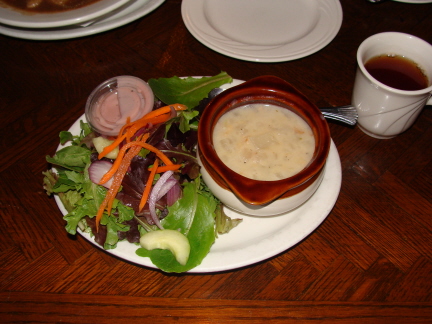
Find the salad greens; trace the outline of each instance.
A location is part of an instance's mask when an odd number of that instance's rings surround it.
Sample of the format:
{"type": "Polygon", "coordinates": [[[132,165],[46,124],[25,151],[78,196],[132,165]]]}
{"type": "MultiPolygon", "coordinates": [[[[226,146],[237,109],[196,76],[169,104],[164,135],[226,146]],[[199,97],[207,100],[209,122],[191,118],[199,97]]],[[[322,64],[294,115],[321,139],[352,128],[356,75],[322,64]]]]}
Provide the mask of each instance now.
{"type": "Polygon", "coordinates": [[[211,90],[224,84],[232,82],[232,78],[225,72],[222,72],[216,76],[197,78],[190,77],[184,78],[180,78],[176,76],[169,78],[149,79],[148,83],[152,89],[156,97],[158,98],[167,105],[176,103],[180,103],[192,108],[196,107],[202,99],[206,97],[211,90]]]}
{"type": "Polygon", "coordinates": [[[183,272],[191,269],[200,264],[202,260],[208,253],[215,240],[215,211],[218,201],[212,196],[205,191],[199,189],[202,184],[199,179],[186,184],[183,190],[183,197],[169,208],[170,212],[161,222],[165,229],[180,230],[188,239],[191,246],[191,252],[187,264],[183,266],[177,262],[173,254],[166,250],[154,250],[148,251],[143,248],[137,249],[137,254],[145,257],[149,257],[156,266],[161,269],[170,269],[174,272],[183,272]]]}
{"type": "MultiPolygon", "coordinates": [[[[80,122],[81,131],[78,135],[65,131],[60,132],[60,143],[69,145],[58,150],[54,156],[47,156],[46,160],[56,168],[44,172],[43,186],[48,195],[57,194],[68,213],[64,216],[66,231],[74,236],[78,229],[93,236],[96,242],[105,249],[115,249],[119,241],[126,241],[137,246],[136,255],[150,258],[153,264],[165,272],[184,272],[198,266],[209,252],[219,234],[227,233],[242,221],[238,219],[231,219],[224,214],[221,203],[212,194],[201,179],[196,158],[196,131],[199,114],[208,102],[207,94],[214,88],[233,80],[223,71],[217,76],[198,79],[192,78],[183,79],[176,77],[165,79],[153,79],[148,81],[156,97],[155,108],[174,102],[187,105],[188,109],[164,124],[143,130],[149,133],[149,142],[182,167],[171,180],[175,180],[177,185],[165,195],[157,198],[156,207],[157,215],[164,229],[180,231],[190,243],[190,253],[186,265],[180,264],[169,249],[158,249],[148,250],[139,246],[140,238],[148,232],[160,230],[152,220],[147,203],[143,211],[138,206],[150,172],[149,168],[154,162],[157,156],[144,149],[133,158],[128,171],[121,184],[121,189],[117,194],[110,214],[104,212],[97,228],[95,217],[107,193],[107,188],[95,183],[89,170],[90,166],[98,160],[98,154],[91,140],[98,136],[85,122],[80,122]],[[176,187],[180,193],[176,199],[172,200],[176,187]]],[[[102,158],[112,163],[113,160],[102,158]]]]}

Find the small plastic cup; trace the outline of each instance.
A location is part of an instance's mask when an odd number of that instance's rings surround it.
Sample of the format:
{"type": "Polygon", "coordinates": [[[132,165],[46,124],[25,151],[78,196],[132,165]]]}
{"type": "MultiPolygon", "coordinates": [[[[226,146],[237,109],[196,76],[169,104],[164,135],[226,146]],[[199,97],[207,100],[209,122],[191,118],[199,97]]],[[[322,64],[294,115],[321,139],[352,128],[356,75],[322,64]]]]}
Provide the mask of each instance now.
{"type": "Polygon", "coordinates": [[[153,109],[154,99],[153,91],[147,83],[141,79],[133,76],[118,76],[105,81],[95,88],[90,95],[87,101],[85,109],[85,114],[87,121],[92,129],[99,134],[107,136],[117,136],[120,130],[128,119],[132,122],[141,118],[146,114],[153,109]]]}

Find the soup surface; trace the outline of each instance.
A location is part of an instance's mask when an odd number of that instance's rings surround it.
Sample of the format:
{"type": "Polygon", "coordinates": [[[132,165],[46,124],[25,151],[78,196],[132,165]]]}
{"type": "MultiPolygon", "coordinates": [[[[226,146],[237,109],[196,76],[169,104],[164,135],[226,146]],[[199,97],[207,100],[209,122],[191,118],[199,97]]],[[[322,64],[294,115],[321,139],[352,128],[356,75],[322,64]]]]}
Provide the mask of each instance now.
{"type": "Polygon", "coordinates": [[[221,160],[232,170],[248,178],[267,181],[279,180],[293,176],[307,166],[313,155],[315,148],[315,140],[310,126],[300,117],[287,109],[274,105],[257,103],[236,108],[223,115],[216,124],[213,133],[213,141],[216,152],[221,160]]]}

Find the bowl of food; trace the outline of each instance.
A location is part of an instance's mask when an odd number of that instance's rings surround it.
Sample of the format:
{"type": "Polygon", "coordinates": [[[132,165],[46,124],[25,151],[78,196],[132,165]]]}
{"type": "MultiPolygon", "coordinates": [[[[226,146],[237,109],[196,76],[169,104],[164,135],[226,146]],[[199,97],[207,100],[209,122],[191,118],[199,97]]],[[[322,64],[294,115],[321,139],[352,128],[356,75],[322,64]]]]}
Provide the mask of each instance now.
{"type": "Polygon", "coordinates": [[[274,76],[261,76],[226,90],[213,99],[206,107],[201,117],[198,132],[198,158],[203,179],[211,191],[227,207],[244,214],[256,216],[272,216],[285,213],[298,207],[308,200],[319,186],[322,180],[331,141],[328,125],[320,110],[302,94],[286,81],[274,76]]]}
{"type": "Polygon", "coordinates": [[[50,0],[40,0],[12,1],[0,0],[0,23],[10,26],[22,28],[54,28],[89,23],[93,20],[102,18],[104,16],[114,12],[127,4],[130,0],[50,0]]]}

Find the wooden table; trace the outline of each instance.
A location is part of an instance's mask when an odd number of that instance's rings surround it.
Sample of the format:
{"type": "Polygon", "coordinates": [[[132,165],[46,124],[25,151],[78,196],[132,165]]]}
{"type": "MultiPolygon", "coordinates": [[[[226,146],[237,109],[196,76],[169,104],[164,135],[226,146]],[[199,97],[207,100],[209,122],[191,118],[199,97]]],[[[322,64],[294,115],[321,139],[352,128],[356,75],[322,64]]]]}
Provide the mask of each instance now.
{"type": "Polygon", "coordinates": [[[336,106],[350,103],[356,64],[356,51],[362,40],[377,32],[396,31],[411,33],[432,43],[432,4],[409,4],[390,1],[376,5],[360,0],[341,0],[344,16],[340,32],[330,44],[313,55],[293,61],[278,63],[258,63],[242,61],[222,55],[204,46],[189,33],[181,19],[181,0],[168,0],[151,14],[120,28],[84,38],[54,41],[33,41],[0,36],[0,136],[1,140],[0,171],[0,322],[63,322],[112,323],[150,322],[207,323],[243,322],[252,323],[283,323],[289,320],[319,321],[331,323],[424,323],[432,320],[432,126],[432,110],[427,106],[411,129],[394,139],[378,140],[365,135],[357,128],[328,122],[341,159],[343,179],[340,194],[335,206],[321,226],[303,241],[281,254],[257,264],[222,273],[173,275],[134,265],[106,254],[79,236],[71,237],[66,234],[62,216],[54,200],[48,197],[42,188],[42,173],[48,166],[44,157],[54,153],[58,144],[58,133],[69,128],[83,112],[86,98],[96,85],[110,77],[127,74],[145,79],[170,76],[211,75],[226,71],[234,78],[245,80],[265,74],[276,75],[293,84],[319,106],[336,106]]]}

